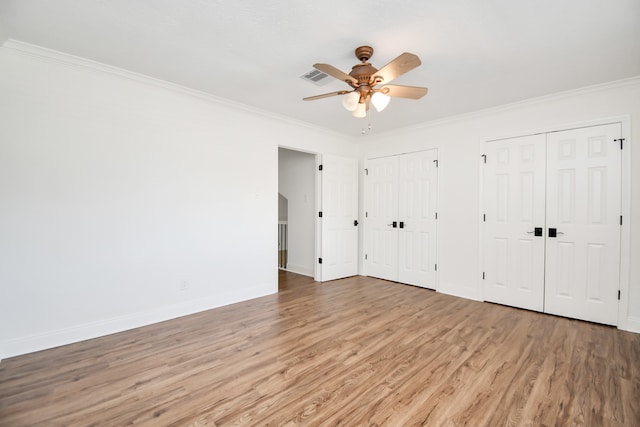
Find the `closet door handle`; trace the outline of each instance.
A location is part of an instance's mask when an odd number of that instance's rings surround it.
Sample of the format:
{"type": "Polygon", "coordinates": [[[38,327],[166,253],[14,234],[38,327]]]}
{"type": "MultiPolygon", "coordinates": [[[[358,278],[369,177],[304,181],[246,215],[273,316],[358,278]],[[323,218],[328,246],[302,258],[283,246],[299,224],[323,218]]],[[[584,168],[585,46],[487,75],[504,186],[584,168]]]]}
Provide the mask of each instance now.
{"type": "Polygon", "coordinates": [[[401,221],[399,224],[399,226],[401,229],[404,228],[404,222],[401,221]]]}
{"type": "Polygon", "coordinates": [[[393,221],[391,224],[387,224],[388,226],[392,226],[393,228],[397,228],[397,221],[393,221]]]}
{"type": "Polygon", "coordinates": [[[534,230],[530,231],[527,231],[527,234],[533,234],[536,236],[541,236],[543,235],[542,231],[542,227],[535,227],[534,230]]]}
{"type": "Polygon", "coordinates": [[[555,228],[549,228],[548,237],[553,238],[557,237],[559,235],[564,235],[565,233],[557,231],[557,229],[555,228]]]}

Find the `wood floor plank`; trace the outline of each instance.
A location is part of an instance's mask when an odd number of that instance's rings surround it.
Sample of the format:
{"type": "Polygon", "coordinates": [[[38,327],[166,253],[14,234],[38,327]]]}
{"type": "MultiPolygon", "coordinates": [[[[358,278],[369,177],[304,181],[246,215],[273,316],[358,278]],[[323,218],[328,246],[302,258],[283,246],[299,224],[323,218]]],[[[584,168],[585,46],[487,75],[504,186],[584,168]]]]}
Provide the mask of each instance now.
{"type": "Polygon", "coordinates": [[[260,425],[367,426],[460,425],[567,426],[571,425],[640,426],[640,336],[606,326],[458,298],[415,287],[364,277],[356,277],[319,284],[306,277],[280,270],[279,293],[118,334],[5,360],[0,365],[0,426],[194,426],[260,425]]]}

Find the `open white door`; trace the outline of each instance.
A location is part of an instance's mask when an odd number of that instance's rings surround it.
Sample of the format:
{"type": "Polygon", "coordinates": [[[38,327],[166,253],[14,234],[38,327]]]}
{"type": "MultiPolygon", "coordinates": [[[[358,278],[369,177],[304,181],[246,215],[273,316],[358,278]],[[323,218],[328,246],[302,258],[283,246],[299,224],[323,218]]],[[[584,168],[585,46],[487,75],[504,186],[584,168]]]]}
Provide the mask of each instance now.
{"type": "Polygon", "coordinates": [[[358,271],[358,163],[357,159],[353,159],[327,155],[322,155],[322,171],[319,172],[321,185],[321,211],[322,215],[319,219],[321,234],[319,274],[319,281],[327,281],[357,275],[358,271]]]}

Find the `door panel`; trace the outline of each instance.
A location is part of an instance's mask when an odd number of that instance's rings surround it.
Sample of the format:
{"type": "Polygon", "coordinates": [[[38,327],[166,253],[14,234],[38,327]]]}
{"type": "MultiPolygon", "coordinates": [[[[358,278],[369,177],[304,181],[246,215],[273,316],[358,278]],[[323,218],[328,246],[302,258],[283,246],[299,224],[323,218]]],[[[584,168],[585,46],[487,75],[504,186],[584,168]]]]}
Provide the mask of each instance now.
{"type": "Polygon", "coordinates": [[[547,162],[548,176],[546,213],[548,227],[557,229],[557,237],[546,237],[546,265],[547,271],[545,305],[545,312],[607,324],[617,324],[620,246],[621,170],[621,152],[615,139],[620,138],[621,132],[620,123],[550,133],[547,137],[547,162]]]}
{"type": "Polygon", "coordinates": [[[324,155],[322,161],[323,169],[320,173],[322,186],[321,251],[322,264],[320,264],[320,280],[325,281],[357,275],[358,232],[354,222],[358,217],[358,163],[356,159],[343,158],[334,156],[324,155]]]}
{"type": "Polygon", "coordinates": [[[545,226],[545,135],[534,135],[486,143],[486,163],[484,171],[483,200],[485,220],[484,300],[539,311],[543,311],[544,293],[544,236],[535,236],[535,229],[540,228],[542,233],[545,226]]]}
{"type": "Polygon", "coordinates": [[[437,176],[437,150],[431,150],[399,156],[399,250],[398,255],[400,260],[398,274],[398,281],[404,283],[432,289],[436,289],[436,234],[437,176]]]}
{"type": "Polygon", "coordinates": [[[389,157],[369,160],[367,164],[368,173],[367,178],[366,238],[366,255],[367,275],[393,281],[397,281],[398,243],[398,193],[397,189],[398,165],[398,156],[389,157]],[[393,222],[396,222],[396,228],[393,227],[393,222]]]}

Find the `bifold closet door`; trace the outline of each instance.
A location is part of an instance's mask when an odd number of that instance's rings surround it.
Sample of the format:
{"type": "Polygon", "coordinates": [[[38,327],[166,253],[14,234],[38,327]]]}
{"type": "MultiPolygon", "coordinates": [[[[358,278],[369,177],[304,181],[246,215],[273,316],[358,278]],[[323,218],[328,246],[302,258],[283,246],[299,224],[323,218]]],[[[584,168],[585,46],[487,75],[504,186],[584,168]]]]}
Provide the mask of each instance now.
{"type": "Polygon", "coordinates": [[[398,175],[399,191],[398,228],[399,238],[398,247],[398,282],[432,289],[436,289],[436,253],[437,177],[437,154],[436,150],[420,152],[399,156],[398,175]]]}
{"type": "Polygon", "coordinates": [[[533,135],[486,143],[483,192],[484,218],[484,300],[537,311],[543,311],[544,294],[545,194],[545,135],[533,135]]]}
{"type": "Polygon", "coordinates": [[[545,312],[575,318],[609,324],[617,324],[618,306],[617,294],[619,286],[621,189],[621,152],[619,140],[622,126],[618,123],[551,133],[547,135],[547,198],[546,211],[547,223],[545,312]]]}

